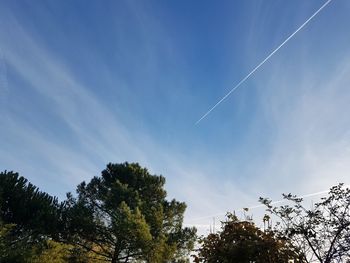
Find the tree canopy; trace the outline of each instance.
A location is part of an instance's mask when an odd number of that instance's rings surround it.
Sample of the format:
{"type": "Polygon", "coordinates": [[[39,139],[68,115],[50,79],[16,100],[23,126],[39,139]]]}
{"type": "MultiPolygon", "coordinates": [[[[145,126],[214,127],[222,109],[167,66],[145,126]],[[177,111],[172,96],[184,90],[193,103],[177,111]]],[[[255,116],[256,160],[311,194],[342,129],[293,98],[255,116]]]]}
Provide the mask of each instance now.
{"type": "Polygon", "coordinates": [[[59,204],[57,199],[44,192],[40,191],[37,187],[28,182],[29,181],[17,173],[4,171],[0,173],[0,218],[4,224],[15,224],[13,231],[16,231],[18,235],[26,231],[32,231],[31,235],[40,234],[40,235],[47,234],[53,234],[59,222],[58,223],[59,204]]]}
{"type": "Polygon", "coordinates": [[[47,238],[58,238],[59,232],[58,228],[60,224],[59,217],[60,206],[57,199],[40,190],[26,179],[17,173],[4,171],[0,173],[0,262],[23,262],[32,257],[33,247],[38,252],[44,242],[45,243],[47,238]]]}
{"type": "Polygon", "coordinates": [[[293,259],[295,263],[302,262],[302,256],[295,247],[285,239],[277,236],[275,232],[271,229],[262,230],[255,225],[251,220],[239,220],[234,214],[228,214],[226,221],[222,222],[221,232],[216,233],[212,233],[200,240],[201,246],[198,250],[198,254],[194,256],[194,261],[198,263],[202,262],[205,263],[234,263],[248,263],[252,262],[259,263],[285,263],[289,260],[293,259]]]}
{"type": "Polygon", "coordinates": [[[189,253],[193,247],[196,236],[196,229],[183,227],[183,218],[186,207],[185,203],[174,200],[166,200],[165,180],[163,176],[151,175],[148,170],[135,163],[123,163],[121,164],[108,164],[100,176],[93,177],[89,183],[83,182],[77,186],[77,195],[67,194],[67,199],[60,203],[57,199],[40,190],[26,179],[13,172],[0,172],[0,262],[42,262],[46,261],[59,262],[126,262],[137,261],[154,263],[163,262],[186,262],[189,253]]]}
{"type": "Polygon", "coordinates": [[[113,262],[128,262],[132,260],[145,260],[149,262],[163,262],[180,260],[192,249],[195,239],[195,229],[182,227],[183,215],[187,206],[183,203],[175,200],[166,201],[166,191],[164,190],[165,178],[161,176],[153,175],[136,163],[124,163],[122,164],[108,164],[106,169],[102,173],[100,177],[94,177],[89,183],[83,182],[77,188],[77,198],[69,194],[65,206],[64,218],[69,230],[69,241],[94,252],[103,259],[113,262]]]}
{"type": "MultiPolygon", "coordinates": [[[[60,202],[54,197],[40,190],[17,173],[4,171],[0,173],[0,262],[25,263],[55,262],[59,263],[134,262],[163,263],[169,262],[176,263],[190,262],[187,257],[196,242],[196,229],[183,226],[184,213],[187,205],[174,199],[168,201],[165,189],[165,178],[160,175],[153,175],[145,168],[136,163],[127,163],[115,164],[109,163],[99,176],[95,176],[88,182],[83,182],[78,185],[75,194],[68,193],[66,201],[60,202]]],[[[288,204],[276,207],[267,197],[259,199],[273,216],[265,215],[264,222],[276,217],[280,219],[273,228],[269,223],[267,228],[261,229],[255,225],[250,217],[240,220],[233,214],[228,214],[226,221],[222,222],[220,231],[201,238],[194,261],[198,263],[246,263],[250,262],[261,263],[282,263],[292,260],[296,263],[312,263],[350,262],[350,189],[341,184],[331,188],[327,196],[307,208],[303,199],[291,194],[283,195],[288,204]]]]}
{"type": "Polygon", "coordinates": [[[271,200],[261,197],[260,201],[267,206],[268,211],[280,219],[280,223],[276,228],[280,233],[290,239],[300,250],[304,252],[306,262],[318,262],[322,263],[341,262],[350,262],[350,189],[341,184],[333,187],[329,191],[328,196],[321,198],[321,201],[314,203],[310,208],[306,208],[303,203],[303,199],[291,194],[284,194],[283,197],[292,204],[277,206],[273,206],[271,200]]]}

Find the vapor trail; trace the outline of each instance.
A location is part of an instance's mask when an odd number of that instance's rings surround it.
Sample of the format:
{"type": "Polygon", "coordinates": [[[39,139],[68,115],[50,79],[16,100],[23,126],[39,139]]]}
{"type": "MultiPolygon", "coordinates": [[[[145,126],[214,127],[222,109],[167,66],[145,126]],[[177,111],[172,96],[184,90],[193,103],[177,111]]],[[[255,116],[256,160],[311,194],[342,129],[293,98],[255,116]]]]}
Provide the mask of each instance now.
{"type": "MultiPolygon", "coordinates": [[[[226,215],[226,213],[217,213],[219,214],[214,214],[206,216],[195,218],[191,218],[187,220],[184,221],[188,222],[191,222],[209,218],[217,217],[226,215]]],[[[325,191],[321,191],[302,195],[296,197],[298,198],[307,198],[311,197],[325,194],[329,193],[329,190],[323,190],[325,191]]],[[[256,209],[258,208],[267,207],[263,204],[259,204],[254,206],[246,207],[250,210],[256,209]]],[[[287,201],[286,199],[282,199],[280,200],[272,201],[271,204],[274,205],[281,203],[283,203],[287,201]]],[[[342,186],[345,187],[343,188],[350,187],[350,184],[347,184],[342,186]]],[[[235,209],[234,211],[240,211],[245,209],[243,208],[239,209],[235,209]]]]}
{"type": "Polygon", "coordinates": [[[274,50],[259,64],[235,86],[223,97],[211,108],[194,124],[196,125],[202,120],[209,114],[220,104],[233,92],[238,88],[257,70],[267,61],[281,48],[302,29],[323,9],[333,0],[327,0],[313,15],[309,18],[296,30],[285,40],[274,50]]]}

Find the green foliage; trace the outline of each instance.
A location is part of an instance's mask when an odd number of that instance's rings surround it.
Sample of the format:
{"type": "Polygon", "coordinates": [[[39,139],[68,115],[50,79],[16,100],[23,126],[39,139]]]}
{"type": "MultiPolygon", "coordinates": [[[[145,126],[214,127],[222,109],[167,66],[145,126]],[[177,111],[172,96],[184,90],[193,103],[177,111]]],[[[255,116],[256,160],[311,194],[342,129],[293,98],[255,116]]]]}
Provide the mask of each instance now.
{"type": "Polygon", "coordinates": [[[247,263],[251,262],[260,263],[284,263],[291,259],[295,262],[303,262],[302,257],[290,243],[283,239],[277,237],[274,232],[270,229],[263,231],[257,227],[255,225],[252,221],[240,221],[235,215],[229,214],[226,222],[222,222],[222,230],[217,233],[212,233],[200,240],[201,247],[198,250],[198,255],[194,256],[195,262],[218,263],[229,263],[233,262],[238,263],[247,263]]]}
{"type": "Polygon", "coordinates": [[[66,263],[70,255],[70,252],[71,246],[60,243],[50,240],[49,240],[43,244],[43,247],[33,247],[33,255],[29,261],[32,263],[42,263],[46,262],[55,263],[66,263]]]}
{"type": "Polygon", "coordinates": [[[48,240],[40,246],[34,246],[32,249],[32,256],[27,258],[26,262],[31,263],[48,263],[46,262],[53,263],[95,263],[102,262],[94,255],[90,254],[81,248],[66,244],[61,242],[57,242],[52,240],[48,240]]]}
{"type": "Polygon", "coordinates": [[[94,177],[87,185],[84,181],[77,188],[77,198],[68,193],[67,200],[60,204],[56,199],[43,192],[16,173],[7,171],[0,173],[0,262],[28,262],[32,263],[47,262],[59,263],[63,262],[78,263],[88,263],[105,261],[112,262],[148,262],[152,263],[173,262],[186,262],[186,257],[193,246],[195,239],[195,229],[182,227],[183,217],[186,207],[184,203],[174,200],[166,201],[166,193],[164,189],[165,179],[161,176],[152,175],[145,169],[136,164],[109,164],[100,177],[94,177]]]}
{"type": "Polygon", "coordinates": [[[17,173],[4,171],[0,173],[0,218],[4,224],[14,224],[15,226],[12,232],[18,238],[17,242],[27,238],[27,241],[32,241],[39,238],[44,235],[53,235],[57,232],[59,213],[59,207],[57,199],[41,191],[17,173]]]}
{"type": "Polygon", "coordinates": [[[34,247],[39,248],[47,237],[57,235],[58,217],[59,212],[57,200],[45,193],[40,191],[34,186],[28,182],[25,178],[19,176],[17,173],[4,171],[0,173],[0,255],[0,262],[27,262],[32,256],[34,247]]]}
{"type": "Polygon", "coordinates": [[[195,238],[195,229],[182,228],[183,215],[186,208],[185,204],[174,200],[166,201],[166,193],[164,189],[165,179],[161,176],[152,175],[144,168],[135,163],[124,163],[122,164],[108,164],[101,177],[94,177],[87,185],[84,181],[77,188],[78,197],[74,198],[69,194],[64,208],[63,218],[69,234],[66,238],[71,242],[95,253],[107,261],[116,262],[128,262],[134,260],[145,260],[149,262],[166,262],[182,258],[192,249],[195,238]]]}
{"type": "Polygon", "coordinates": [[[19,262],[23,261],[26,253],[23,252],[27,252],[22,248],[21,250],[12,245],[12,240],[11,231],[15,228],[15,224],[5,224],[0,221],[0,262],[19,262]]]}
{"type": "MultiPolygon", "coordinates": [[[[164,188],[165,180],[162,176],[152,175],[144,168],[135,163],[109,164],[100,177],[95,177],[88,183],[83,182],[77,188],[77,197],[69,194],[63,203],[58,203],[57,199],[43,192],[15,172],[0,172],[0,263],[30,263],[51,262],[55,263],[136,262],[163,263],[167,262],[178,263],[189,263],[187,255],[193,248],[196,236],[195,228],[183,228],[183,218],[186,208],[186,204],[175,200],[167,201],[164,188]]],[[[274,229],[261,230],[250,220],[239,220],[233,215],[228,215],[227,221],[223,222],[221,231],[201,239],[195,262],[219,263],[239,262],[272,263],[287,262],[290,258],[296,262],[312,262],[316,261],[324,263],[339,262],[350,262],[350,189],[340,184],[331,188],[327,197],[323,198],[310,209],[304,208],[302,199],[290,194],[283,197],[293,204],[274,207],[269,199],[261,198],[261,202],[266,205],[269,212],[281,219],[274,229]]],[[[264,218],[264,224],[270,220],[267,214],[264,218]]]]}
{"type": "Polygon", "coordinates": [[[291,194],[283,195],[285,199],[291,203],[291,205],[284,205],[277,207],[273,206],[271,200],[264,198],[260,198],[260,201],[267,206],[267,210],[274,215],[280,218],[281,223],[276,228],[281,234],[289,238],[307,256],[307,262],[319,262],[323,263],[340,262],[349,262],[350,256],[350,188],[345,188],[343,184],[340,184],[331,188],[327,197],[322,198],[320,202],[315,203],[311,209],[308,209],[303,206],[303,199],[291,194]]]}
{"type": "Polygon", "coordinates": [[[0,255],[1,255],[5,254],[8,247],[8,245],[7,243],[9,235],[11,231],[15,226],[14,224],[4,224],[0,222],[0,255]]]}

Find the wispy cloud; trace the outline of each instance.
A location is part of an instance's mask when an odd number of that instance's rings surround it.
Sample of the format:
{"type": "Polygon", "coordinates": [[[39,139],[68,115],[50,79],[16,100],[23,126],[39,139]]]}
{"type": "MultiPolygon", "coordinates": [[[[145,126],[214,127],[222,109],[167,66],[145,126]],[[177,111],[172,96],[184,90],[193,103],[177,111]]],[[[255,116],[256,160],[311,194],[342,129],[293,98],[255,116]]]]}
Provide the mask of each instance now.
{"type": "Polygon", "coordinates": [[[340,181],[346,182],[350,167],[348,163],[350,156],[349,148],[350,144],[350,123],[344,114],[344,110],[348,107],[348,101],[350,94],[346,88],[349,84],[350,63],[345,59],[324,75],[315,73],[324,71],[319,67],[310,62],[308,68],[314,69],[309,73],[303,71],[303,67],[293,73],[298,72],[304,76],[298,80],[289,76],[285,79],[286,73],[282,73],[277,65],[274,69],[274,77],[268,82],[266,94],[262,98],[266,116],[274,127],[276,134],[272,144],[272,153],[266,158],[260,183],[264,180],[270,181],[275,187],[294,188],[305,193],[321,190],[324,185],[331,185],[340,181]]]}
{"type": "MultiPolygon", "coordinates": [[[[198,91],[191,91],[191,72],[185,73],[177,68],[169,66],[172,77],[163,74],[159,58],[168,53],[171,66],[181,61],[181,52],[169,44],[166,52],[159,54],[154,39],[163,39],[165,30],[154,30],[154,22],[147,24],[149,19],[142,9],[136,11],[145,36],[149,36],[149,42],[141,53],[146,54],[141,64],[135,54],[127,55],[128,44],[122,34],[117,58],[135,60],[137,72],[130,77],[121,76],[120,72],[109,65],[96,55],[91,55],[83,61],[93,61],[89,67],[103,84],[118,85],[115,92],[123,98],[113,104],[98,93],[100,86],[91,84],[73,69],[78,65],[69,63],[28,29],[25,24],[9,13],[1,16],[0,44],[4,63],[0,65],[3,79],[8,75],[7,92],[0,118],[1,132],[0,162],[6,164],[2,169],[16,169],[40,186],[45,185],[51,193],[63,196],[64,191],[73,190],[75,184],[99,174],[106,162],[137,161],[150,169],[152,173],[163,174],[167,179],[166,187],[170,196],[188,203],[187,224],[194,223],[205,228],[213,220],[210,216],[255,205],[259,196],[266,196],[278,201],[282,192],[304,194],[322,191],[340,181],[347,183],[350,166],[350,125],[347,115],[348,103],[350,99],[349,82],[350,64],[347,60],[350,52],[346,41],[340,47],[324,47],[334,42],[330,40],[322,46],[318,38],[322,34],[326,34],[320,26],[316,37],[300,41],[297,48],[290,44],[288,52],[274,57],[274,62],[257,73],[251,83],[255,98],[253,109],[242,107],[242,123],[236,123],[232,126],[221,124],[212,129],[210,139],[206,130],[193,129],[189,116],[198,105],[194,99],[198,91]],[[136,113],[141,114],[152,104],[157,104],[154,115],[143,118],[129,111],[143,103],[136,113]],[[246,111],[251,111],[251,124],[239,134],[233,134],[247,119],[246,111]],[[145,126],[153,119],[160,123],[168,123],[149,128],[145,126]],[[202,218],[195,222],[190,222],[191,218],[202,218]],[[230,144],[234,139],[240,143],[230,144]],[[134,101],[132,96],[141,98],[134,101]],[[168,136],[167,140],[159,139],[168,136]]],[[[250,49],[259,50],[253,40],[250,49]]],[[[92,53],[91,46],[86,45],[87,53],[92,53]]],[[[246,100],[237,98],[242,105],[246,105],[246,100]]],[[[246,99],[250,99],[251,93],[246,93],[246,99]]],[[[230,111],[222,120],[231,115],[230,111]]]]}
{"type": "Polygon", "coordinates": [[[51,105],[48,110],[55,113],[75,135],[75,141],[89,154],[82,154],[78,159],[77,155],[80,151],[76,145],[64,145],[58,146],[59,142],[46,142],[45,135],[25,125],[18,119],[16,124],[16,116],[11,116],[11,121],[15,126],[11,128],[16,131],[21,131],[17,137],[31,143],[33,149],[40,152],[45,161],[53,155],[56,168],[60,165],[70,171],[66,176],[76,177],[83,168],[87,170],[81,174],[87,174],[93,170],[102,169],[95,165],[108,160],[117,160],[121,161],[125,159],[146,160],[145,154],[138,145],[138,138],[133,138],[133,134],[126,130],[122,123],[117,120],[114,114],[101,104],[88,89],[81,84],[56,58],[46,51],[45,47],[41,46],[32,39],[15,20],[8,20],[11,30],[12,39],[2,38],[2,45],[7,64],[12,68],[35,90],[51,105]],[[21,50],[16,49],[11,43],[21,43],[21,50]],[[94,164],[94,169],[89,169],[83,162],[94,164]],[[71,158],[70,152],[75,152],[75,158],[71,158]],[[59,148],[60,153],[55,155],[59,148]]]}
{"type": "MultiPolygon", "coordinates": [[[[217,181],[215,177],[210,178],[210,174],[215,174],[215,164],[205,165],[201,163],[189,163],[186,156],[178,152],[170,152],[153,138],[141,132],[131,130],[112,112],[73,75],[64,64],[36,40],[31,37],[15,19],[6,21],[10,24],[12,39],[2,39],[2,45],[6,59],[6,63],[35,91],[40,95],[40,99],[48,102],[50,107],[45,109],[52,112],[57,117],[74,136],[75,143],[71,145],[57,138],[48,137],[46,131],[51,129],[41,122],[41,127],[36,127],[10,112],[0,118],[7,126],[7,134],[12,134],[7,141],[7,147],[0,152],[0,158],[7,163],[14,165],[8,169],[19,169],[24,174],[40,184],[53,176],[65,186],[61,189],[71,189],[77,183],[97,175],[107,161],[119,162],[127,160],[140,162],[155,173],[163,173],[167,178],[167,186],[170,196],[185,201],[189,207],[188,216],[194,216],[206,213],[210,211],[220,211],[229,209],[230,205],[226,203],[226,199],[233,199],[235,195],[239,193],[240,199],[249,198],[233,184],[227,184],[227,189],[222,189],[221,182],[217,181]],[[41,162],[41,171],[36,171],[30,167],[33,162],[41,162]],[[21,48],[16,47],[11,43],[21,43],[21,48]],[[9,152],[11,147],[17,149],[9,152]],[[33,156],[31,160],[27,155],[33,156]]],[[[56,194],[62,194],[60,189],[56,189],[56,194]]]]}

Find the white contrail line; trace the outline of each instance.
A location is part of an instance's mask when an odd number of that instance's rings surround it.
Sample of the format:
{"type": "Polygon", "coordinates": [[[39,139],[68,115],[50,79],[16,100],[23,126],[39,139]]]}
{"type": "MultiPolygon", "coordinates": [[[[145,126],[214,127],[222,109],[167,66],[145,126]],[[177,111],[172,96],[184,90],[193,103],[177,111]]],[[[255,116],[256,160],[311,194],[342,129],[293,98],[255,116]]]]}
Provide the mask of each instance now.
{"type": "Polygon", "coordinates": [[[211,108],[194,124],[196,125],[202,120],[209,114],[220,104],[233,92],[238,88],[257,70],[268,60],[281,48],[302,29],[323,9],[333,0],[328,0],[308,19],[296,30],[285,40],[274,50],[259,64],[247,75],[235,86],[223,97],[211,108]]]}
{"type": "MultiPolygon", "coordinates": [[[[215,217],[224,216],[227,214],[225,213],[217,213],[219,214],[214,214],[212,215],[195,218],[191,218],[187,220],[185,220],[188,226],[189,225],[188,222],[211,218],[215,217]]],[[[315,196],[329,193],[330,190],[323,190],[325,191],[321,191],[308,194],[297,196],[297,198],[306,198],[315,196]]],[[[247,207],[249,211],[250,210],[265,207],[267,207],[263,204],[260,204],[258,205],[247,207]]],[[[273,205],[285,202],[287,202],[287,200],[285,199],[280,199],[282,200],[277,200],[270,203],[273,205]]],[[[350,187],[350,184],[347,184],[342,186],[345,188],[346,187],[350,187]]],[[[235,211],[240,211],[244,209],[245,208],[240,208],[242,209],[238,209],[235,211]]]]}

